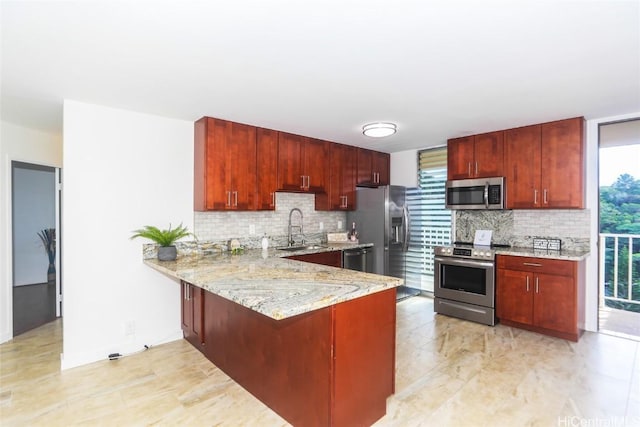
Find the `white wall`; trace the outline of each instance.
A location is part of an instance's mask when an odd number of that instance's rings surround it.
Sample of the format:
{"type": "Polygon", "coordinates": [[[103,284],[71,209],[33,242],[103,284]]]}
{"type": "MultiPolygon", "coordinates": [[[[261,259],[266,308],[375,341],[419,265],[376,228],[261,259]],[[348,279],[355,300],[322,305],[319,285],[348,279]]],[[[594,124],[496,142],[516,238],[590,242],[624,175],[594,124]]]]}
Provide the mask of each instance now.
{"type": "Polygon", "coordinates": [[[418,187],[418,179],[417,175],[418,171],[418,162],[417,157],[418,150],[409,150],[390,154],[390,184],[411,187],[418,187]]]}
{"type": "Polygon", "coordinates": [[[180,288],[178,283],[144,265],[142,261],[142,240],[130,240],[131,231],[147,224],[165,227],[182,223],[193,231],[193,123],[66,100],[64,104],[64,164],[62,233],[64,302],[64,343],[62,365],[65,369],[103,359],[113,352],[126,353],[141,349],[143,345],[153,345],[181,338],[180,323],[180,288]],[[126,323],[135,325],[135,335],[125,335],[126,323]]]}
{"type": "Polygon", "coordinates": [[[12,338],[13,325],[12,296],[12,268],[11,237],[11,161],[19,161],[55,167],[62,167],[62,140],[61,135],[45,133],[0,120],[0,278],[0,342],[4,342],[12,338]]]}

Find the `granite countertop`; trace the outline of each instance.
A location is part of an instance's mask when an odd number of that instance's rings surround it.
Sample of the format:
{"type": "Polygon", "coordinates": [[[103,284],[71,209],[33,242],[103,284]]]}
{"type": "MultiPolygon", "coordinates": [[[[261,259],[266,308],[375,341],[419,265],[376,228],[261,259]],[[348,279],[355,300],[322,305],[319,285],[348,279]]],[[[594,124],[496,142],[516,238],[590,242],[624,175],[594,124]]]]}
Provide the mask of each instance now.
{"type": "Polygon", "coordinates": [[[586,259],[590,253],[589,251],[582,251],[562,250],[558,251],[552,250],[541,250],[530,248],[514,247],[512,248],[500,248],[495,251],[496,255],[505,255],[516,256],[531,257],[555,259],[563,260],[578,261],[586,259]]]}
{"type": "Polygon", "coordinates": [[[147,259],[143,262],[153,268],[174,278],[180,279],[274,319],[283,319],[315,310],[402,285],[403,279],[290,260],[283,257],[288,256],[370,246],[372,244],[328,243],[326,248],[292,252],[282,251],[271,248],[267,251],[249,250],[240,255],[232,255],[228,252],[202,256],[184,256],[175,261],[159,261],[155,259],[147,259]]]}

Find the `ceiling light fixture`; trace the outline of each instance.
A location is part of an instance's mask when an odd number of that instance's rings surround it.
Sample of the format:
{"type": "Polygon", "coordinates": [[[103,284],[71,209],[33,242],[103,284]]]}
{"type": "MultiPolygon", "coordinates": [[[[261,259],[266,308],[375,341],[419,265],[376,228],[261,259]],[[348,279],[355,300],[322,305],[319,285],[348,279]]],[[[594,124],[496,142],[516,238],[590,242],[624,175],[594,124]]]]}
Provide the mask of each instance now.
{"type": "Polygon", "coordinates": [[[396,124],[392,123],[379,122],[367,124],[363,126],[363,134],[367,136],[377,138],[389,136],[395,133],[397,129],[396,124]]]}

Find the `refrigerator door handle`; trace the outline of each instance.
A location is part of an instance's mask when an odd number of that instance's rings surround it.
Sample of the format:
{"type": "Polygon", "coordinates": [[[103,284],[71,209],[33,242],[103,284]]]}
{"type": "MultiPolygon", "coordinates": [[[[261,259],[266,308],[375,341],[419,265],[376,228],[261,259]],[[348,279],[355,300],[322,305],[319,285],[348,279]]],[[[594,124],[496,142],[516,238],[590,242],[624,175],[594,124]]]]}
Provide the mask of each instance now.
{"type": "Polygon", "coordinates": [[[402,247],[403,252],[407,252],[408,250],[409,245],[410,223],[410,216],[409,211],[406,206],[403,206],[404,228],[404,232],[403,249],[402,247]]]}

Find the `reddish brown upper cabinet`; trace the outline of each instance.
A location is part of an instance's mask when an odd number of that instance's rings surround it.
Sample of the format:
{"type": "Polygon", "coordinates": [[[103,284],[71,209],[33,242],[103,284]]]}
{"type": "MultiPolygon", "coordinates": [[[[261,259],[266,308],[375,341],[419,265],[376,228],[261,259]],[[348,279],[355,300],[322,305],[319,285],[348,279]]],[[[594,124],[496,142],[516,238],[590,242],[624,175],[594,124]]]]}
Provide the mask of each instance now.
{"type": "Polygon", "coordinates": [[[585,162],[584,117],[574,118],[518,128],[505,131],[505,173],[507,193],[506,205],[508,209],[552,208],[571,208],[580,209],[584,208],[584,181],[585,162]]]}
{"type": "Polygon", "coordinates": [[[182,287],[181,290],[181,317],[182,319],[181,324],[184,338],[200,351],[204,353],[203,306],[203,289],[186,282],[181,282],[182,287]]]}
{"type": "Polygon", "coordinates": [[[448,140],[447,159],[448,180],[461,179],[493,177],[503,176],[504,152],[504,131],[493,132],[452,139],[448,140]]]}
{"type": "Polygon", "coordinates": [[[357,172],[357,148],[341,144],[331,143],[329,150],[329,186],[327,194],[316,194],[315,210],[319,210],[346,211],[355,209],[356,174],[357,172]]]}
{"type": "Polygon", "coordinates": [[[499,255],[497,259],[496,304],[497,316],[502,324],[518,327],[574,341],[578,340],[581,332],[578,325],[584,321],[584,262],[563,260],[499,255]]]}
{"type": "Polygon", "coordinates": [[[277,186],[279,190],[286,191],[319,193],[326,192],[328,181],[328,168],[329,142],[319,140],[302,136],[279,132],[278,149],[278,155],[277,186]]]}
{"type": "Polygon", "coordinates": [[[361,148],[357,148],[357,185],[368,186],[376,186],[389,185],[390,181],[390,154],[361,148]]]}
{"type": "Polygon", "coordinates": [[[221,210],[254,210],[255,203],[254,198],[256,190],[256,128],[252,126],[208,117],[204,117],[195,123],[194,172],[194,209],[198,211],[221,210]]]}
{"type": "Polygon", "coordinates": [[[275,210],[275,195],[277,188],[278,141],[278,131],[261,128],[257,128],[257,160],[256,183],[256,201],[255,210],[275,210]]]}

